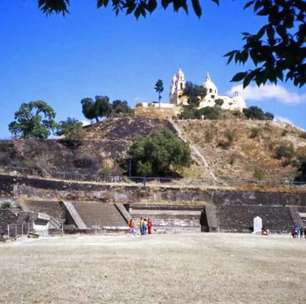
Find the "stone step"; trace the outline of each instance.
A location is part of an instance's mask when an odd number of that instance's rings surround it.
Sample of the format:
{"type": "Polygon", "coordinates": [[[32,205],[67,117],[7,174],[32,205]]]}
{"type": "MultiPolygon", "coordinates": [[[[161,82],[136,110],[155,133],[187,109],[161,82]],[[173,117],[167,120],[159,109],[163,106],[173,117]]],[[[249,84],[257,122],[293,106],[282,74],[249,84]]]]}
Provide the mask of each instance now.
{"type": "Polygon", "coordinates": [[[73,203],[65,201],[63,201],[63,204],[66,209],[67,212],[69,213],[75,224],[78,229],[85,230],[87,229],[87,227],[83,220],[76,209],[73,203]]]}
{"type": "Polygon", "coordinates": [[[96,228],[111,227],[127,227],[127,221],[125,217],[121,213],[115,205],[115,204],[96,202],[74,202],[73,204],[75,208],[80,215],[87,227],[92,229],[96,228]]]}

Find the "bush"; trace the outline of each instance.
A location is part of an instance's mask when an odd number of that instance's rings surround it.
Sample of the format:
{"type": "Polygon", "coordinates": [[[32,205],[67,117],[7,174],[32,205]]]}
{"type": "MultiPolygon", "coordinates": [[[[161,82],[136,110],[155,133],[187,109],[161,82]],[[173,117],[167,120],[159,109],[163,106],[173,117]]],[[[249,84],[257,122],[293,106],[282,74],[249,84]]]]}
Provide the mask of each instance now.
{"type": "Polygon", "coordinates": [[[228,149],[230,147],[231,143],[229,141],[225,140],[219,140],[218,145],[218,147],[220,147],[224,149],[228,149]]]}
{"type": "Polygon", "coordinates": [[[302,132],[300,135],[300,136],[302,139],[306,139],[306,132],[302,132]]]}
{"type": "Polygon", "coordinates": [[[261,129],[259,128],[253,127],[252,129],[251,127],[249,138],[253,139],[254,138],[258,137],[261,131],[261,129]]]}
{"type": "Polygon", "coordinates": [[[300,168],[298,169],[298,173],[295,179],[295,181],[300,182],[306,182],[306,160],[303,160],[300,165],[300,168]]]}
{"type": "Polygon", "coordinates": [[[292,143],[288,142],[290,143],[284,143],[280,144],[276,147],[274,153],[275,151],[275,157],[276,159],[280,159],[285,158],[290,159],[294,156],[295,152],[294,148],[292,143]]]}
{"type": "Polygon", "coordinates": [[[5,202],[0,202],[0,209],[8,209],[15,208],[19,208],[17,204],[15,202],[9,201],[3,201],[5,202]]]}
{"type": "Polygon", "coordinates": [[[79,121],[73,118],[72,118],[67,117],[66,121],[61,121],[58,125],[56,134],[59,136],[64,136],[67,141],[78,141],[83,139],[84,135],[84,131],[82,126],[82,122],[79,121]]]}
{"type": "Polygon", "coordinates": [[[201,118],[200,114],[198,110],[192,106],[188,105],[190,106],[184,106],[183,109],[182,113],[180,114],[180,118],[183,119],[199,119],[201,118]]]}
{"type": "Polygon", "coordinates": [[[268,112],[265,112],[260,108],[256,106],[251,106],[251,107],[244,109],[243,110],[244,115],[249,119],[262,120],[273,120],[274,116],[274,115],[268,112]]]}
{"type": "Polygon", "coordinates": [[[226,130],[224,136],[225,134],[225,137],[229,143],[231,145],[234,141],[236,138],[236,131],[234,130],[226,130]]]}
{"type": "Polygon", "coordinates": [[[191,163],[191,155],[189,145],[180,140],[178,137],[171,132],[163,129],[162,131],[153,133],[148,136],[140,137],[134,141],[128,152],[129,155],[132,162],[132,174],[138,176],[165,176],[171,174],[172,169],[179,169],[183,167],[189,167],[191,163]]]}
{"type": "Polygon", "coordinates": [[[222,110],[220,108],[216,107],[205,107],[199,110],[198,110],[200,117],[204,116],[205,119],[216,120],[220,118],[222,113],[222,110]]]}
{"type": "Polygon", "coordinates": [[[259,180],[263,180],[265,176],[265,174],[264,170],[263,170],[259,168],[255,168],[254,173],[253,175],[255,179],[259,180]]]}

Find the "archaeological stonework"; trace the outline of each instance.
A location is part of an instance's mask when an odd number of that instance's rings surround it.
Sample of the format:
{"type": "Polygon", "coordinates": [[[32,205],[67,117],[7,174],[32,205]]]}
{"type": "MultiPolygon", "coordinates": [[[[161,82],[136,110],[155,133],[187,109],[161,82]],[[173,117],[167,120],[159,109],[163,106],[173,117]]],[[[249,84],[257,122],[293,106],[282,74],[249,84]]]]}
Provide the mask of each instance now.
{"type": "MultiPolygon", "coordinates": [[[[12,197],[18,200],[27,199],[52,201],[56,200],[83,201],[81,202],[92,201],[104,203],[121,203],[129,206],[139,214],[143,213],[150,214],[149,210],[155,210],[152,215],[156,214],[156,210],[169,210],[165,213],[170,214],[169,218],[173,218],[174,210],[193,211],[191,210],[205,211],[212,230],[221,231],[248,232],[252,231],[253,217],[260,216],[263,220],[263,226],[275,232],[288,232],[294,223],[293,211],[297,208],[299,212],[306,212],[306,191],[286,191],[267,191],[220,190],[209,188],[205,190],[195,187],[186,188],[165,186],[145,187],[141,184],[126,185],[69,182],[65,181],[0,175],[0,192],[2,197],[12,197]]],[[[197,216],[200,222],[201,211],[197,216]]]]}

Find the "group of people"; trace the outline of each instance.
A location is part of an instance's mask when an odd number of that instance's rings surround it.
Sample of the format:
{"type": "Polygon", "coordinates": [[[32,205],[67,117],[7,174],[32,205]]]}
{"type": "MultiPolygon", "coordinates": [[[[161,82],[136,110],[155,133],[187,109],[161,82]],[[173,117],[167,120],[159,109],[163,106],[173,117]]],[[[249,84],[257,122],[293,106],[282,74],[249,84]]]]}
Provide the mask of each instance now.
{"type": "Polygon", "coordinates": [[[306,239],[306,228],[304,229],[305,228],[298,226],[300,225],[295,224],[292,228],[291,233],[292,237],[295,238],[301,238],[305,237],[306,239]]]}
{"type": "MultiPolygon", "coordinates": [[[[148,219],[144,218],[141,217],[138,226],[140,235],[152,234],[153,230],[153,223],[151,219],[149,217],[148,219]]],[[[128,222],[128,230],[130,234],[136,235],[137,233],[137,229],[133,219],[130,219],[128,222]]]]}

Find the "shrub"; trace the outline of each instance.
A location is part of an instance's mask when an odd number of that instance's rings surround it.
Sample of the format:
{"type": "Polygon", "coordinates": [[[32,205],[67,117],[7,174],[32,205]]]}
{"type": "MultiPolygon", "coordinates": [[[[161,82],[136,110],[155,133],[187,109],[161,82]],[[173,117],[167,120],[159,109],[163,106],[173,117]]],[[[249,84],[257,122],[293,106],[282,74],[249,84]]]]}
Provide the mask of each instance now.
{"type": "Polygon", "coordinates": [[[73,118],[72,118],[67,117],[66,121],[61,121],[58,125],[56,134],[59,136],[64,136],[66,141],[75,141],[82,140],[84,136],[84,131],[82,126],[82,122],[79,121],[73,118]]]}
{"type": "Polygon", "coordinates": [[[274,116],[274,115],[268,112],[265,112],[260,108],[256,106],[251,106],[251,107],[244,109],[243,110],[244,115],[249,119],[264,120],[273,120],[274,116]]]}
{"type": "Polygon", "coordinates": [[[236,131],[234,130],[226,130],[224,136],[225,134],[225,137],[229,143],[230,146],[234,141],[236,138],[236,131]]]}
{"type": "Polygon", "coordinates": [[[286,129],[284,129],[281,134],[282,137],[286,136],[288,134],[288,130],[286,129]]]}
{"type": "Polygon", "coordinates": [[[292,143],[282,143],[277,146],[276,147],[274,153],[275,151],[275,158],[279,159],[286,158],[291,159],[294,155],[295,151],[292,143]]]}
{"type": "Polygon", "coordinates": [[[207,129],[205,133],[205,142],[208,143],[212,142],[214,135],[212,130],[211,129],[207,129]]]}
{"type": "Polygon", "coordinates": [[[239,154],[235,153],[234,153],[232,154],[231,155],[229,161],[230,165],[234,165],[234,164],[239,157],[239,154]]]}
{"type": "Polygon", "coordinates": [[[300,136],[302,139],[306,139],[306,132],[302,132],[301,134],[300,132],[300,136]]]}
{"type": "Polygon", "coordinates": [[[6,209],[17,208],[21,208],[15,203],[17,202],[9,201],[3,201],[5,202],[0,202],[0,209],[6,209]]]}
{"type": "Polygon", "coordinates": [[[216,120],[220,118],[222,113],[222,110],[220,108],[216,107],[205,107],[199,110],[198,111],[200,115],[201,116],[199,117],[204,116],[205,119],[216,120]]]}
{"type": "Polygon", "coordinates": [[[218,145],[220,147],[224,149],[228,149],[230,147],[231,143],[229,141],[225,140],[219,140],[218,145]]]}
{"type": "Polygon", "coordinates": [[[264,170],[263,170],[260,168],[255,168],[254,173],[253,175],[255,179],[259,180],[263,180],[265,176],[265,174],[264,170]]]}
{"type": "Polygon", "coordinates": [[[256,127],[252,127],[254,128],[251,128],[250,132],[249,137],[250,138],[252,139],[258,137],[261,131],[261,129],[256,127]]]}
{"type": "Polygon", "coordinates": [[[300,167],[298,170],[297,177],[296,175],[295,181],[300,182],[306,182],[306,160],[305,160],[301,162],[300,167]]]}
{"type": "Polygon", "coordinates": [[[189,167],[191,163],[191,155],[189,145],[180,140],[178,137],[171,132],[163,129],[162,131],[153,133],[150,135],[137,138],[131,146],[128,153],[132,162],[132,174],[138,176],[165,176],[171,173],[172,169],[179,169],[183,167],[189,167]]]}
{"type": "Polygon", "coordinates": [[[224,100],[220,99],[216,99],[215,101],[215,105],[220,107],[224,104],[224,100]]]}
{"type": "Polygon", "coordinates": [[[200,114],[198,110],[192,106],[188,105],[190,106],[184,106],[183,109],[182,113],[180,114],[180,118],[183,119],[197,119],[201,118],[200,114]]]}

